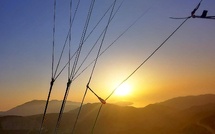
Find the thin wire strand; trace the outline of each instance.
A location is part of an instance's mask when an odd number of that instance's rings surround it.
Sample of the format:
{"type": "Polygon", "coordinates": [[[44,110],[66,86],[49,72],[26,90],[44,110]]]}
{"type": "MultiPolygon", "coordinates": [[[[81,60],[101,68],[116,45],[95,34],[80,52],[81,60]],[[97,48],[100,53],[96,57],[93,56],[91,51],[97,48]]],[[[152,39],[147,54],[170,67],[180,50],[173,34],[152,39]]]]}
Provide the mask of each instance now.
{"type": "Polygon", "coordinates": [[[54,10],[53,23],[53,35],[52,39],[53,37],[52,48],[52,79],[54,76],[54,57],[55,57],[54,53],[55,49],[55,32],[56,18],[56,0],[54,0],[54,10]]]}
{"type": "MultiPolygon", "coordinates": [[[[71,62],[70,60],[71,54],[71,31],[73,30],[70,30],[69,41],[69,53],[68,58],[69,58],[68,62],[69,60],[68,69],[68,80],[69,78],[70,72],[70,68],[71,64],[70,66],[71,62]]],[[[72,0],[70,0],[70,20],[69,18],[70,28],[72,25],[72,0]]]]}
{"type": "Polygon", "coordinates": [[[91,132],[91,134],[93,134],[95,129],[96,124],[98,120],[98,118],[102,109],[102,108],[104,104],[100,104],[100,106],[98,112],[96,116],[96,118],[93,125],[91,132]]]}
{"type": "Polygon", "coordinates": [[[53,20],[53,33],[52,37],[53,35],[52,39],[53,37],[52,48],[52,66],[51,64],[52,68],[51,66],[52,70],[51,79],[49,91],[46,102],[44,110],[42,119],[40,129],[40,134],[42,134],[42,131],[43,127],[46,114],[49,102],[49,101],[51,94],[52,89],[54,84],[55,79],[54,78],[54,62],[55,54],[54,56],[55,46],[55,27],[56,23],[55,25],[56,21],[56,0],[54,0],[54,7],[53,11],[54,9],[53,20]]]}

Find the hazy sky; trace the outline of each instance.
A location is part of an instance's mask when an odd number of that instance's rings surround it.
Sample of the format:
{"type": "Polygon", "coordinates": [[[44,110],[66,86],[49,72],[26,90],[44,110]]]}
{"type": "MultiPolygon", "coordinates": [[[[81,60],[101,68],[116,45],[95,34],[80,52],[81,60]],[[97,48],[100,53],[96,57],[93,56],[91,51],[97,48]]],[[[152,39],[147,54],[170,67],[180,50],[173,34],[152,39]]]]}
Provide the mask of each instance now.
{"type": "MultiPolygon", "coordinates": [[[[0,90],[0,111],[7,110],[15,106],[34,99],[41,99],[46,100],[51,76],[52,29],[53,27],[53,0],[0,0],[0,90]]],[[[133,102],[135,106],[143,106],[147,104],[162,101],[176,96],[215,93],[215,43],[215,20],[199,19],[189,19],[165,45],[145,64],[126,82],[133,88],[129,96],[121,97],[114,95],[107,101],[112,103],[120,101],[126,101],[133,102]]],[[[99,58],[90,87],[103,98],[107,97],[117,85],[121,82],[135,69],[181,24],[183,20],[173,20],[168,17],[184,17],[189,16],[194,7],[198,4],[199,0],[125,0],[119,11],[111,22],[104,42],[102,50],[111,43],[142,14],[146,14],[111,47],[108,51],[99,58]]],[[[69,28],[69,0],[61,1],[57,0],[56,10],[55,63],[57,62],[69,28]]],[[[90,2],[89,0],[82,0],[80,4],[80,8],[77,13],[77,17],[74,22],[72,33],[72,53],[76,50],[80,40],[90,2]]],[[[80,101],[83,94],[91,72],[92,66],[75,80],[72,84],[68,100],[76,101],[80,101]]],[[[89,26],[87,34],[101,17],[114,0],[96,0],[89,26]]],[[[98,37],[107,22],[110,11],[101,23],[85,43],[80,59],[79,65],[87,53],[98,37]]],[[[51,98],[61,100],[65,91],[67,80],[67,68],[55,82],[51,98]]],[[[202,4],[196,14],[201,14],[203,10],[208,9],[208,15],[215,15],[215,0],[203,0],[202,4]]],[[[95,49],[81,69],[87,66],[95,57],[98,49],[98,44],[95,49]]],[[[97,98],[89,91],[85,103],[90,102],[98,102],[97,98]]],[[[60,67],[61,67],[68,61],[68,46],[66,49],[60,67]]],[[[116,8],[120,5],[121,0],[117,0],[116,8]]],[[[74,0],[74,8],[77,1],[74,0]]]]}

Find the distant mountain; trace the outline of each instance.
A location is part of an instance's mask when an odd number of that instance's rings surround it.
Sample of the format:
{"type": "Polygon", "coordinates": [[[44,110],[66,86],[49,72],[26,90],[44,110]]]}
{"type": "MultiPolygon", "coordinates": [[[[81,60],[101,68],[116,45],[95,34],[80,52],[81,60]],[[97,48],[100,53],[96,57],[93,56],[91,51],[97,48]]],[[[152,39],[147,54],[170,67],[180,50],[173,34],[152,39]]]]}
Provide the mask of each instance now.
{"type": "Polygon", "coordinates": [[[213,94],[204,94],[206,95],[192,96],[187,96],[179,97],[171,99],[168,100],[160,103],[158,104],[162,105],[167,106],[179,109],[184,109],[194,106],[205,105],[203,104],[214,103],[215,101],[215,95],[213,94]]]}
{"type": "MultiPolygon", "coordinates": [[[[213,102],[213,97],[215,98],[215,95],[201,95],[199,96],[195,96],[179,97],[168,100],[160,103],[152,104],[142,108],[137,108],[129,106],[120,106],[112,104],[105,104],[101,110],[97,123],[94,130],[94,134],[215,134],[215,100],[213,102]],[[182,103],[190,103],[186,105],[182,103]],[[204,98],[211,98],[209,99],[202,99],[204,98]]],[[[0,117],[0,133],[6,133],[10,131],[10,134],[18,134],[11,132],[15,130],[22,132],[22,134],[32,133],[38,133],[39,125],[41,121],[41,115],[33,115],[24,117],[10,116],[0,117]],[[23,127],[23,125],[28,125],[30,126],[23,127]],[[20,120],[23,123],[19,123],[20,120]]],[[[96,103],[92,104],[88,103],[83,106],[75,131],[75,133],[80,134],[90,134],[98,111],[101,104],[96,103]]],[[[79,109],[75,109],[63,114],[61,124],[58,130],[59,134],[63,133],[66,134],[70,134],[79,109]]],[[[52,134],[55,126],[58,114],[54,113],[50,114],[47,114],[46,119],[44,126],[44,134],[52,134]]]]}
{"type": "MultiPolygon", "coordinates": [[[[42,114],[44,110],[46,102],[45,100],[33,100],[28,102],[27,102],[23,104],[13,108],[7,111],[3,112],[0,113],[0,115],[11,115],[26,116],[40,114],[42,114]]],[[[51,101],[50,101],[48,106],[47,113],[58,113],[62,102],[63,101],[53,100],[51,101]]],[[[77,102],[67,101],[65,108],[65,112],[78,108],[80,105],[81,104],[77,102]]]]}

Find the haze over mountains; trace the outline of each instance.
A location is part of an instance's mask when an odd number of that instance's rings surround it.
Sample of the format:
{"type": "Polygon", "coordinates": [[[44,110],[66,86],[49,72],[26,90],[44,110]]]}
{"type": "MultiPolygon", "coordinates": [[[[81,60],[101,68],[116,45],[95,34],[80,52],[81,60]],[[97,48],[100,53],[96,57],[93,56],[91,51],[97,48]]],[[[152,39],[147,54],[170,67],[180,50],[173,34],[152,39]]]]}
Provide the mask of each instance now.
{"type": "MultiPolygon", "coordinates": [[[[101,112],[93,134],[215,134],[215,95],[207,94],[208,95],[191,96],[179,97],[168,100],[163,102],[152,104],[142,108],[137,108],[129,106],[119,106],[112,104],[105,104],[101,112]]],[[[28,133],[32,134],[37,133],[39,128],[42,115],[38,114],[39,115],[25,116],[9,116],[9,115],[0,117],[0,134],[23,134],[28,133]]],[[[77,134],[87,134],[91,133],[92,127],[95,120],[96,115],[99,108],[100,104],[93,103],[95,104],[84,104],[75,132],[77,134]]],[[[60,127],[58,131],[60,134],[65,133],[63,134],[71,133],[72,128],[77,114],[78,109],[75,109],[64,113],[60,127]]],[[[44,128],[44,134],[52,134],[55,126],[58,114],[56,113],[49,113],[46,117],[44,128]]],[[[32,108],[34,101],[20,105],[27,109],[27,105],[32,108]]],[[[20,113],[19,109],[17,113],[24,115],[26,114],[26,112],[20,113]]],[[[13,109],[13,110],[17,110],[16,109],[21,107],[20,106],[13,109]]]]}
{"type": "MultiPolygon", "coordinates": [[[[43,113],[46,102],[45,100],[34,100],[27,102],[21,105],[15,107],[7,111],[1,112],[0,111],[0,115],[13,115],[26,116],[39,114],[43,113]]],[[[47,113],[58,113],[61,105],[62,101],[56,100],[51,100],[49,103],[48,110],[47,108],[47,113]]],[[[75,109],[79,107],[80,103],[78,102],[67,101],[66,103],[65,112],[69,112],[67,111],[75,109]]]]}

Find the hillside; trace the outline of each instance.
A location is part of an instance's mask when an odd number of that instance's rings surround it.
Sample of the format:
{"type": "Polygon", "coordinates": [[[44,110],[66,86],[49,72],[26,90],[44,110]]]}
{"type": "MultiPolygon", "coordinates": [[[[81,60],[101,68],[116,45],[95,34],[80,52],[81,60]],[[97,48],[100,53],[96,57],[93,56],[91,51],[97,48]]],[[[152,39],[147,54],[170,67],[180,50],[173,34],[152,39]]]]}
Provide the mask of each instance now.
{"type": "MultiPolygon", "coordinates": [[[[0,113],[2,115],[10,115],[27,116],[39,114],[42,114],[44,110],[46,102],[45,100],[33,100],[31,101],[30,101],[15,107],[7,111],[3,112],[0,113]]],[[[49,107],[48,105],[47,113],[58,113],[62,102],[63,101],[53,100],[49,102],[49,107]]],[[[67,101],[65,108],[65,110],[66,112],[77,108],[79,107],[80,103],[69,101],[67,101]]]]}
{"type": "Polygon", "coordinates": [[[183,110],[184,109],[186,109],[193,106],[197,106],[215,102],[215,95],[213,94],[206,94],[206,95],[190,96],[186,96],[173,98],[163,102],[159,103],[161,105],[167,106],[183,110]]]}
{"type": "MultiPolygon", "coordinates": [[[[215,95],[202,95],[200,96],[191,96],[174,98],[160,103],[152,104],[142,108],[137,108],[129,106],[119,106],[112,104],[105,104],[102,109],[95,128],[94,134],[215,134],[215,101],[202,100],[202,98],[215,98],[215,95]],[[181,106],[178,102],[190,103],[191,99],[194,102],[202,101],[198,104],[194,103],[188,107],[181,106]],[[163,105],[168,104],[170,105],[163,105]]],[[[32,116],[22,117],[10,116],[4,117],[0,117],[0,125],[1,123],[0,132],[5,133],[9,131],[13,134],[11,131],[15,129],[23,132],[23,134],[32,133],[36,133],[38,130],[41,119],[41,115],[36,115],[32,116]],[[22,124],[26,125],[25,122],[31,122],[24,129],[22,124]],[[16,122],[17,126],[14,128],[13,123],[16,122]],[[19,123],[21,121],[24,123],[19,123]]],[[[84,104],[75,132],[77,134],[86,134],[91,133],[92,127],[98,110],[101,104],[84,104]]],[[[70,134],[77,114],[78,108],[69,112],[63,114],[62,121],[59,130],[59,134],[63,133],[66,134],[70,134]]],[[[58,114],[53,113],[51,114],[47,114],[44,129],[44,134],[52,134],[55,126],[58,114]]]]}

